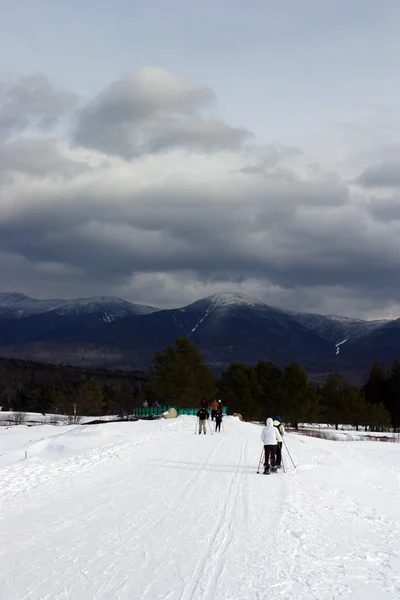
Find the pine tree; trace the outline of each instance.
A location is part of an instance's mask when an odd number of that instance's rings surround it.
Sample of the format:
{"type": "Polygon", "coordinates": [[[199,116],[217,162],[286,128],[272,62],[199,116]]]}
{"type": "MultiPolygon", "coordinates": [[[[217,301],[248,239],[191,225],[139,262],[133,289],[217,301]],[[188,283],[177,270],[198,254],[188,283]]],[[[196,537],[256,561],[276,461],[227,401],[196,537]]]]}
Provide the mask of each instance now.
{"type": "Polygon", "coordinates": [[[95,377],[92,377],[81,385],[78,391],[77,404],[78,414],[83,415],[98,416],[102,414],[103,410],[103,391],[99,382],[95,377]]]}
{"type": "Polygon", "coordinates": [[[370,371],[367,382],[364,387],[364,390],[366,401],[371,404],[377,404],[384,403],[388,393],[388,374],[384,365],[375,361],[370,371]]]}
{"type": "Polygon", "coordinates": [[[296,430],[300,422],[315,422],[319,414],[319,400],[315,388],[308,379],[306,371],[296,362],[292,362],[286,366],[283,372],[283,386],[285,398],[284,401],[284,411],[285,420],[292,423],[296,430]]]}
{"type": "Polygon", "coordinates": [[[50,412],[54,402],[55,392],[53,387],[42,385],[41,387],[33,391],[32,395],[31,406],[32,411],[37,412],[46,413],[50,412]]]}
{"type": "Polygon", "coordinates": [[[357,432],[359,430],[359,426],[364,423],[368,413],[369,405],[366,401],[364,392],[357,387],[345,381],[342,385],[343,415],[342,422],[346,421],[350,424],[356,427],[357,432]]]}
{"type": "Polygon", "coordinates": [[[278,414],[282,414],[282,410],[284,403],[283,376],[282,370],[272,362],[261,361],[253,367],[253,383],[255,399],[257,403],[256,410],[257,415],[260,415],[261,419],[278,414]]]}
{"type": "Polygon", "coordinates": [[[175,347],[170,345],[162,352],[156,353],[154,361],[154,369],[151,384],[152,389],[156,396],[166,402],[188,407],[198,406],[200,398],[204,396],[210,399],[214,398],[216,389],[212,372],[204,362],[201,356],[200,351],[188,338],[176,338],[175,347]]]}
{"type": "Polygon", "coordinates": [[[218,387],[219,395],[225,404],[229,404],[230,408],[232,412],[240,412],[245,419],[256,418],[264,418],[264,416],[257,415],[257,407],[254,398],[254,394],[252,376],[252,371],[244,363],[236,362],[230,364],[227,370],[221,374],[218,387]]]}
{"type": "Polygon", "coordinates": [[[378,404],[369,404],[366,415],[366,424],[369,425],[372,430],[378,430],[389,429],[391,426],[391,416],[389,412],[382,403],[378,404]]]}
{"type": "Polygon", "coordinates": [[[384,402],[386,409],[390,412],[392,424],[395,431],[400,430],[400,360],[395,360],[390,370],[390,377],[388,383],[388,396],[386,402],[384,402]]]}
{"type": "Polygon", "coordinates": [[[335,425],[335,429],[338,429],[339,422],[341,422],[345,414],[345,399],[342,392],[343,378],[339,373],[330,373],[321,389],[321,395],[324,408],[324,411],[327,422],[335,425]]]}

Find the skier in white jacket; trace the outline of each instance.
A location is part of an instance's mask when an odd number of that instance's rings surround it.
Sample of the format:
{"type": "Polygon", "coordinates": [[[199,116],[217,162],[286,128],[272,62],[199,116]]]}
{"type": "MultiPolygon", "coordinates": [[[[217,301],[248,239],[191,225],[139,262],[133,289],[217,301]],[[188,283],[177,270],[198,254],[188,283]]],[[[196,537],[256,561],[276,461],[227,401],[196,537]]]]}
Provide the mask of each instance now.
{"type": "Polygon", "coordinates": [[[270,465],[272,472],[277,472],[276,463],[276,451],[278,442],[282,442],[282,438],[277,428],[273,424],[272,418],[268,418],[266,421],[266,425],[263,429],[261,435],[261,439],[264,445],[265,460],[264,461],[264,474],[270,474],[270,465]]]}

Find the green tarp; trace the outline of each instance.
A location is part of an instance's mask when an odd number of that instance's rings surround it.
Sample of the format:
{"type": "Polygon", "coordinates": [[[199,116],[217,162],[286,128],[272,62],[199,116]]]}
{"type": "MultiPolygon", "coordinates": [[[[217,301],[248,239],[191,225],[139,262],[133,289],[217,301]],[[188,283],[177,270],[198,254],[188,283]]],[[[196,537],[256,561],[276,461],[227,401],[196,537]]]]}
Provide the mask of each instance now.
{"type": "MultiPolygon", "coordinates": [[[[156,407],[148,406],[150,407],[134,407],[133,411],[133,415],[141,417],[150,416],[160,416],[171,408],[175,408],[179,415],[196,415],[199,409],[199,407],[194,408],[190,407],[191,408],[180,407],[177,405],[170,404],[156,407]]],[[[224,405],[223,412],[226,416],[228,413],[228,407],[224,405]]]]}

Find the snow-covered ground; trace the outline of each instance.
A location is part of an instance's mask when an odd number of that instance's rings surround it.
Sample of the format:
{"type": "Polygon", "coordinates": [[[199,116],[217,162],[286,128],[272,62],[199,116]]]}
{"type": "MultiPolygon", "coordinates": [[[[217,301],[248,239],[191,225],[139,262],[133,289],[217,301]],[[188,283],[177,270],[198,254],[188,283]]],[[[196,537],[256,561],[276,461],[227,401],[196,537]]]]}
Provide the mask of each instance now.
{"type": "Polygon", "coordinates": [[[386,430],[376,432],[367,430],[366,432],[364,426],[360,426],[358,432],[355,427],[348,425],[340,425],[337,431],[334,426],[325,424],[301,424],[299,427],[299,434],[304,435],[312,435],[319,432],[328,439],[339,441],[353,441],[376,440],[400,443],[400,434],[395,432],[386,430]]]}
{"type": "MultiPolygon", "coordinates": [[[[11,425],[15,424],[16,415],[23,415],[23,423],[28,425],[66,425],[70,424],[68,415],[62,414],[41,413],[25,412],[21,413],[10,411],[2,411],[0,406],[0,425],[11,425]]],[[[107,416],[103,415],[104,416],[90,416],[78,417],[80,423],[85,423],[91,421],[100,419],[104,421],[120,419],[118,418],[120,417],[111,415],[107,416]]]]}
{"type": "Polygon", "coordinates": [[[285,440],[298,469],[294,468],[285,451],[286,474],[256,475],[261,448],[259,426],[226,417],[222,434],[194,436],[195,419],[187,416],[172,420],[76,426],[0,427],[0,600],[377,600],[400,599],[400,445],[375,442],[336,442],[288,434],[285,440]]]}

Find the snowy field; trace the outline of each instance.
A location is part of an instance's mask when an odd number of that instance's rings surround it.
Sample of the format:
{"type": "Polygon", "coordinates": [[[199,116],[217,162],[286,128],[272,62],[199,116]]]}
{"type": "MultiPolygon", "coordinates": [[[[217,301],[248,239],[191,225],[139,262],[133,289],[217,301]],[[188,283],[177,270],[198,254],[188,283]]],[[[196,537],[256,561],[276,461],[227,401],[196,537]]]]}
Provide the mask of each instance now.
{"type": "Polygon", "coordinates": [[[360,600],[398,600],[400,596],[400,444],[373,442],[337,442],[288,434],[286,440],[297,470],[284,452],[286,471],[266,476],[256,474],[261,449],[259,425],[242,423],[231,417],[224,419],[225,432],[213,435],[194,435],[195,419],[190,416],[168,421],[111,423],[102,425],[16,427],[0,428],[0,600],[360,600]]]}

